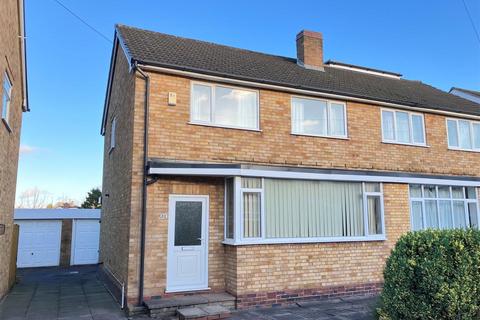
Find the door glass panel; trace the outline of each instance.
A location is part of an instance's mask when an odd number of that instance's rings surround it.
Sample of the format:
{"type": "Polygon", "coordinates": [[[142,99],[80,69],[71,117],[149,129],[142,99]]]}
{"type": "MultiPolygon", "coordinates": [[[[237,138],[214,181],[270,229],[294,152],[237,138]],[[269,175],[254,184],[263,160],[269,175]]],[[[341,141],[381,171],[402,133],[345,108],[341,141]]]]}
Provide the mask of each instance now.
{"type": "Polygon", "coordinates": [[[175,246],[197,246],[201,245],[201,241],[202,215],[202,202],[196,201],[177,201],[175,205],[175,246]]]}

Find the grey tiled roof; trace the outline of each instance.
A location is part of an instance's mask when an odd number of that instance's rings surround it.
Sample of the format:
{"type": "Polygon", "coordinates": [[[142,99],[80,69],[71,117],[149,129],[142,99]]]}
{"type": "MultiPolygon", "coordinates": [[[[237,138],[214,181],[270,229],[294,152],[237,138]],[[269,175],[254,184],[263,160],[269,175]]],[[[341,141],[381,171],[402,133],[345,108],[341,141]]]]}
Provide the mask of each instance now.
{"type": "Polygon", "coordinates": [[[140,63],[238,79],[315,91],[369,99],[417,107],[476,115],[480,115],[480,105],[473,102],[448,93],[417,81],[391,78],[355,71],[332,67],[325,65],[324,71],[311,70],[298,65],[296,59],[292,58],[272,55],[195,40],[144,30],[122,25],[117,25],[117,31],[132,59],[140,63]]]}

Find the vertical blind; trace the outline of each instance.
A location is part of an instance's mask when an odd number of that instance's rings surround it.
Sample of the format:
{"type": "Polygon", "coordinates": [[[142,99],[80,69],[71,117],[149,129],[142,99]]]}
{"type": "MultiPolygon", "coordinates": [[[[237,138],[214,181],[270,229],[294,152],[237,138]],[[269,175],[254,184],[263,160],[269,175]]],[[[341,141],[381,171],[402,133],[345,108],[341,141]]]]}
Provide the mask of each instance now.
{"type": "Polygon", "coordinates": [[[326,237],[359,236],[364,236],[364,224],[362,183],[354,183],[271,179],[265,179],[265,218],[266,238],[326,237]]]}

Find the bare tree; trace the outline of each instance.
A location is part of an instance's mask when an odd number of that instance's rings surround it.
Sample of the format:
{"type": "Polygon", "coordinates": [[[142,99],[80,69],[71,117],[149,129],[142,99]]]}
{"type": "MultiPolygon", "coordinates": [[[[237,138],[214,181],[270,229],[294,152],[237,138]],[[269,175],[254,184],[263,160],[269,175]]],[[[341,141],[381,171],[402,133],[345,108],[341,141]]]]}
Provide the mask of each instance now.
{"type": "Polygon", "coordinates": [[[18,208],[28,208],[32,209],[41,208],[45,208],[49,194],[47,191],[39,189],[37,186],[33,188],[29,189],[23,191],[18,198],[16,206],[18,208]]]}

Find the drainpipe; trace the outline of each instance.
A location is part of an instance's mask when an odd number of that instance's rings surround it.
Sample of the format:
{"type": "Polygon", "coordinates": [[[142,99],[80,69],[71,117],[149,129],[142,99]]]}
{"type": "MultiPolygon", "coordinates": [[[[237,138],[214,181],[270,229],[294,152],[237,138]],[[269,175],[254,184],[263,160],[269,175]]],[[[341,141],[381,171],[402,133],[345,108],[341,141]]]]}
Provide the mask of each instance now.
{"type": "Polygon", "coordinates": [[[145,80],[145,93],[144,116],[144,146],[143,169],[142,198],[141,218],[140,247],[140,262],[138,296],[138,306],[143,306],[144,290],[144,276],[145,258],[146,226],[147,204],[147,173],[148,151],[148,137],[149,103],[149,96],[150,78],[138,65],[135,61],[135,69],[145,80]]]}

